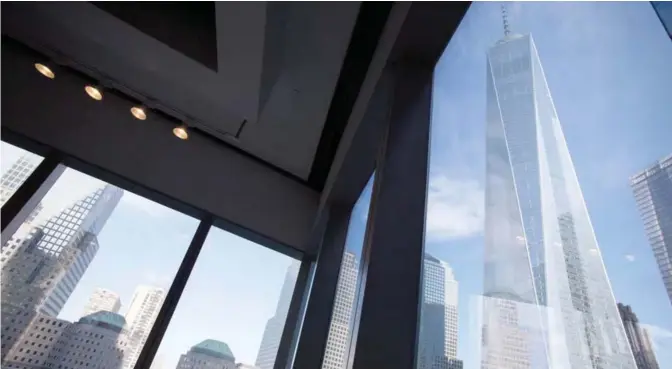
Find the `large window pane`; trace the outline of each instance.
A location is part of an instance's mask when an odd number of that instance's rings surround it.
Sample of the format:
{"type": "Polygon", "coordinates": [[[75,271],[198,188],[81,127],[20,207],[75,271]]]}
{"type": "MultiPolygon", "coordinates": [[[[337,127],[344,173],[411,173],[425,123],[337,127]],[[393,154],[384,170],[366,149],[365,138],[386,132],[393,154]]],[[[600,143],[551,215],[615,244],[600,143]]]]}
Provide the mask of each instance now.
{"type": "Polygon", "coordinates": [[[436,67],[433,96],[431,159],[418,368],[603,368],[672,367],[672,278],[672,156],[672,106],[667,92],[672,81],[672,45],[650,3],[518,3],[473,3],[436,67]]]}
{"type": "Polygon", "coordinates": [[[375,175],[372,175],[355,204],[351,213],[346,239],[344,252],[340,270],[336,293],[322,368],[327,369],[342,369],[348,366],[352,335],[356,324],[355,319],[357,303],[364,292],[360,287],[361,260],[374,179],[375,175]]]}
{"type": "Polygon", "coordinates": [[[1,168],[0,191],[0,207],[9,199],[41,162],[43,158],[37,155],[2,141],[0,151],[1,168]]]}
{"type": "Polygon", "coordinates": [[[287,256],[214,227],[210,231],[155,357],[152,367],[169,368],[209,368],[232,369],[236,364],[257,366],[263,369],[269,369],[273,367],[301,262],[287,256]]]}
{"type": "Polygon", "coordinates": [[[197,226],[197,220],[71,169],[66,169],[42,200],[41,204],[2,248],[1,256],[2,280],[2,366],[7,368],[104,369],[133,368],[197,226]]]}

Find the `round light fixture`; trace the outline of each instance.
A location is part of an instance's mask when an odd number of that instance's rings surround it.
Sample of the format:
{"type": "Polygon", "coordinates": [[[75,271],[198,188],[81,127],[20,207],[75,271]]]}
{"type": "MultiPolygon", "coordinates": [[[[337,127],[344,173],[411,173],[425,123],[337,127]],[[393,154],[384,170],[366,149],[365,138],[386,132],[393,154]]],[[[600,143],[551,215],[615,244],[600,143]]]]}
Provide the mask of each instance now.
{"type": "Polygon", "coordinates": [[[143,106],[133,106],[130,110],[132,114],[136,119],[143,120],[143,121],[147,119],[146,108],[143,106]]]}
{"type": "Polygon", "coordinates": [[[37,71],[46,77],[50,79],[54,79],[55,75],[53,71],[47,66],[43,64],[39,63],[35,63],[34,65],[37,71]]]}
{"type": "Polygon", "coordinates": [[[90,85],[85,85],[85,90],[88,95],[95,100],[99,101],[103,99],[103,96],[102,89],[96,86],[90,85]]]}
{"type": "Polygon", "coordinates": [[[173,134],[177,137],[183,140],[187,140],[188,138],[187,126],[185,125],[181,125],[179,126],[174,128],[173,130],[173,134]]]}

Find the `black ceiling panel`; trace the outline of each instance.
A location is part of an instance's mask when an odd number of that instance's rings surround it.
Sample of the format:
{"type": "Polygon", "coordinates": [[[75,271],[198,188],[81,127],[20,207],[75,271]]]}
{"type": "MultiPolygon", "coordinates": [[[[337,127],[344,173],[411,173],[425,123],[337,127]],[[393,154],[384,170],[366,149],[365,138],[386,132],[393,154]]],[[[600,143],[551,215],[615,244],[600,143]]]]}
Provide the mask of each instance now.
{"type": "Polygon", "coordinates": [[[215,2],[210,1],[206,2],[197,1],[193,2],[143,2],[90,2],[95,6],[109,13],[128,24],[190,58],[215,71],[218,69],[217,57],[215,2]]]}

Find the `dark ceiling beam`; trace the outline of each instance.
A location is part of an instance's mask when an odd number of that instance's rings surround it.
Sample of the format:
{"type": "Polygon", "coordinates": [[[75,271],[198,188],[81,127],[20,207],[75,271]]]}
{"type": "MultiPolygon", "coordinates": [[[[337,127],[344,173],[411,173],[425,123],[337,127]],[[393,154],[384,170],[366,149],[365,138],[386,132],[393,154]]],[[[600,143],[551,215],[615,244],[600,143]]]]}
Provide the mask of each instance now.
{"type": "Polygon", "coordinates": [[[393,2],[362,2],[335,90],[316,152],[308,181],[309,186],[319,191],[323,189],[341,139],[372,60],[375,51],[391,10],[393,2]]]}
{"type": "Polygon", "coordinates": [[[331,163],[327,166],[330,170],[323,189],[318,216],[314,227],[318,230],[326,219],[328,206],[350,207],[355,203],[375,168],[375,163],[381,137],[387,123],[387,116],[391,102],[390,92],[393,82],[389,76],[389,68],[399,63],[411,63],[433,68],[438,61],[468,9],[470,2],[431,3],[395,4],[390,13],[376,49],[349,114],[331,163]]]}

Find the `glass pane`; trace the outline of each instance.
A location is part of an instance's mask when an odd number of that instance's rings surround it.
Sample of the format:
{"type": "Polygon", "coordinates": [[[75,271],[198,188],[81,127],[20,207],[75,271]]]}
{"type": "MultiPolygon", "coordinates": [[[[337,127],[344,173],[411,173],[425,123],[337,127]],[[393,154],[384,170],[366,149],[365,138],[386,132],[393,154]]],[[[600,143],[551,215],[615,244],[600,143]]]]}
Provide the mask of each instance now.
{"type": "Polygon", "coordinates": [[[2,247],[2,367],[74,369],[94,368],[129,369],[133,367],[152,327],[165,296],[198,224],[197,220],[71,169],[66,169],[42,200],[41,206],[2,247]]]}
{"type": "Polygon", "coordinates": [[[418,368],[599,368],[603,369],[672,368],[672,277],[672,126],[672,104],[667,93],[672,79],[672,45],[650,3],[561,2],[473,3],[436,67],[433,94],[431,161],[426,234],[423,295],[418,360],[418,368]]]}
{"type": "MultiPolygon", "coordinates": [[[[4,205],[5,203],[25,181],[28,178],[43,159],[42,157],[2,141],[0,146],[1,150],[0,156],[1,166],[0,195],[0,206],[4,205]]],[[[31,217],[34,217],[39,209],[39,204],[37,208],[31,217]]]]}
{"type": "Polygon", "coordinates": [[[287,256],[217,228],[213,227],[210,231],[155,357],[152,367],[169,368],[209,368],[232,369],[237,365],[255,365],[263,369],[272,368],[299,270],[300,262],[287,256]]]}
{"type": "Polygon", "coordinates": [[[360,265],[370,204],[375,173],[369,180],[355,204],[351,213],[345,244],[345,249],[341,265],[334,304],[322,368],[327,369],[338,369],[347,368],[352,336],[356,323],[355,318],[357,302],[361,299],[362,293],[360,286],[360,265]]]}

